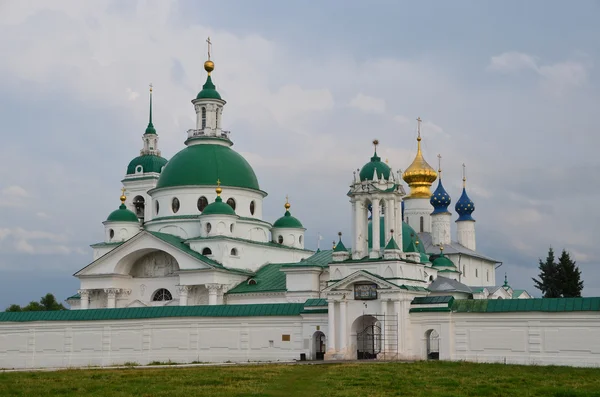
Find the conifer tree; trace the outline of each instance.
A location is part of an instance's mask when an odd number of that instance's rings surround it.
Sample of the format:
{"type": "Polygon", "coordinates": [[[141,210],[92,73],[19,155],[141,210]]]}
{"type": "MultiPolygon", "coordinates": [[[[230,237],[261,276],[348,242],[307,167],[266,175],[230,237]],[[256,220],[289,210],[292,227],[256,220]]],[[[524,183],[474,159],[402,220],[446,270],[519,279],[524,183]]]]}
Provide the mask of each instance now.
{"type": "Polygon", "coordinates": [[[561,296],[560,292],[558,264],[555,261],[554,253],[552,247],[550,247],[545,261],[539,260],[539,267],[540,271],[539,275],[539,279],[531,278],[534,282],[534,286],[542,292],[544,298],[556,298],[561,296]]]}
{"type": "Polygon", "coordinates": [[[561,291],[561,297],[581,297],[581,293],[583,288],[583,282],[581,279],[581,272],[577,266],[575,261],[570,258],[570,254],[564,248],[558,261],[558,274],[559,284],[561,291]]]}

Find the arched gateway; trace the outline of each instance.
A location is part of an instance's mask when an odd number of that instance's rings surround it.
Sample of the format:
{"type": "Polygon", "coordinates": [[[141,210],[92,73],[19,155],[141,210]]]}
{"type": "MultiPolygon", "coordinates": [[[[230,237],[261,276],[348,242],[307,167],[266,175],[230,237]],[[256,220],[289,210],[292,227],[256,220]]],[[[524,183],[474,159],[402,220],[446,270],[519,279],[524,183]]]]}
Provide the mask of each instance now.
{"type": "Polygon", "coordinates": [[[371,315],[364,315],[357,318],[352,325],[352,333],[353,343],[356,348],[356,359],[376,359],[378,354],[381,353],[382,347],[382,330],[380,321],[375,317],[371,315]]]}

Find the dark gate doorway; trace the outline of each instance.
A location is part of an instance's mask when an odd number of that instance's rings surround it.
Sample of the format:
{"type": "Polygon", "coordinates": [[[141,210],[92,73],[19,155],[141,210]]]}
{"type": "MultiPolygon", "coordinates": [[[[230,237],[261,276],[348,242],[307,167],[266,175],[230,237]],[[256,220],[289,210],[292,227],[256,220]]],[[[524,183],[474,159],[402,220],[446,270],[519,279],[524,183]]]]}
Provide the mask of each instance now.
{"type": "Polygon", "coordinates": [[[427,359],[430,360],[439,360],[439,335],[436,331],[432,329],[427,331],[425,335],[426,339],[427,359]]]}
{"type": "Polygon", "coordinates": [[[378,354],[381,352],[381,346],[382,342],[380,325],[376,318],[368,315],[358,319],[356,338],[357,344],[357,359],[376,359],[378,354]]]}
{"type": "Polygon", "coordinates": [[[326,348],[325,335],[322,331],[318,331],[314,333],[313,338],[314,347],[315,355],[314,359],[317,360],[323,360],[325,354],[326,348]]]}

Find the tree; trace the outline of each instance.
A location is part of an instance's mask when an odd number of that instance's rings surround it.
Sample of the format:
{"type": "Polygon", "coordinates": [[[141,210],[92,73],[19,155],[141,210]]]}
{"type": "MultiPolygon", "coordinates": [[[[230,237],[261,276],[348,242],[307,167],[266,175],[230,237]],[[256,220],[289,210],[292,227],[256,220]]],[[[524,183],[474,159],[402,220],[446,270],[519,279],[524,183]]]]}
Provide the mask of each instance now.
{"type": "Polygon", "coordinates": [[[17,312],[40,311],[46,311],[67,310],[64,306],[56,301],[56,299],[53,294],[49,293],[40,299],[40,302],[31,301],[28,305],[22,307],[16,304],[10,305],[6,310],[6,312],[17,312]]]}
{"type": "Polygon", "coordinates": [[[545,263],[540,258],[539,263],[539,268],[540,270],[539,279],[531,278],[534,282],[535,288],[539,289],[543,294],[543,298],[556,298],[561,296],[560,293],[558,270],[558,266],[555,260],[553,249],[550,246],[545,263]]]}
{"type": "Polygon", "coordinates": [[[570,258],[570,254],[564,248],[558,262],[558,272],[559,284],[561,287],[561,295],[564,297],[581,297],[581,292],[583,288],[583,282],[581,279],[581,272],[574,261],[570,258]]]}

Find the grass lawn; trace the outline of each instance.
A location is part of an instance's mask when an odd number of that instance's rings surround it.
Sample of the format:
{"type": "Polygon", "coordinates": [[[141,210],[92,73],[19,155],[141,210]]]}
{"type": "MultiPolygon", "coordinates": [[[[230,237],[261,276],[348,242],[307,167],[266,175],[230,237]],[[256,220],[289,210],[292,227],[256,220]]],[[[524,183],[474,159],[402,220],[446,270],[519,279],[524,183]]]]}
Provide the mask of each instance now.
{"type": "Polygon", "coordinates": [[[250,366],[102,370],[94,369],[47,372],[0,373],[0,396],[22,397],[53,396],[108,396],[112,397],[131,396],[141,397],[240,396],[325,396],[329,397],[342,396],[479,396],[542,396],[547,397],[600,396],[600,369],[588,369],[563,367],[517,366],[497,364],[476,364],[456,362],[417,362],[413,363],[362,363],[307,365],[272,365],[250,366]]]}

